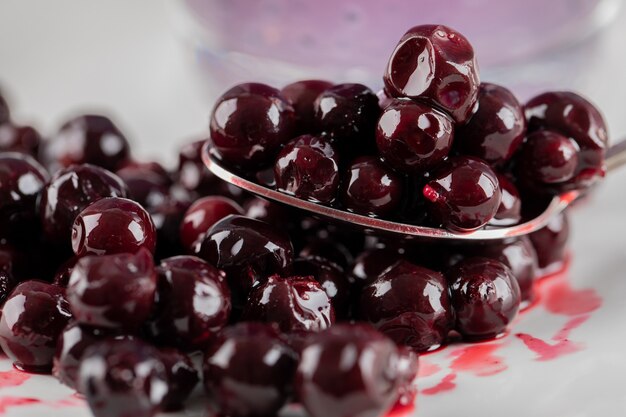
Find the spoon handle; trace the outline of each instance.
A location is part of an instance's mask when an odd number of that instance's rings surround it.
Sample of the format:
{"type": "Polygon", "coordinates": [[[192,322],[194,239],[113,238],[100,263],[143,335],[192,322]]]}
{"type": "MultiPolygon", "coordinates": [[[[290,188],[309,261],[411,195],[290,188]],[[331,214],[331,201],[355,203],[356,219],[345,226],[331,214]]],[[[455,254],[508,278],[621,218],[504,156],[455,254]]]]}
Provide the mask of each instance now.
{"type": "Polygon", "coordinates": [[[607,151],[606,158],[606,162],[607,172],[613,171],[618,168],[626,164],[626,139],[625,139],[610,147],[607,151]]]}

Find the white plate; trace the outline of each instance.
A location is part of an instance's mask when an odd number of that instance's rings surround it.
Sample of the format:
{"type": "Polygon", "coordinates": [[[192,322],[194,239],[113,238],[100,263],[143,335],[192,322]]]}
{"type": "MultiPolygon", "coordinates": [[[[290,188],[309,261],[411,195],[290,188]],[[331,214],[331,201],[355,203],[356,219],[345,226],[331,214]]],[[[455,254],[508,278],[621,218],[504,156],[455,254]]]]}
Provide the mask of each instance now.
{"type": "MultiPolygon", "coordinates": [[[[626,171],[614,173],[594,194],[592,199],[579,205],[573,212],[572,264],[568,273],[543,281],[539,286],[540,302],[520,316],[507,336],[493,342],[471,345],[454,345],[422,358],[416,405],[409,415],[423,417],[447,417],[461,413],[467,417],[506,415],[507,417],[614,416],[626,415],[626,395],[623,381],[626,374],[626,335],[624,331],[626,284],[626,221],[623,216],[626,197],[622,183],[626,178],[626,171]]],[[[51,377],[26,375],[13,370],[9,361],[4,357],[0,361],[0,417],[38,417],[45,415],[71,417],[86,417],[90,415],[83,402],[51,377]]],[[[209,416],[200,398],[196,398],[189,410],[176,416],[209,416]]]]}

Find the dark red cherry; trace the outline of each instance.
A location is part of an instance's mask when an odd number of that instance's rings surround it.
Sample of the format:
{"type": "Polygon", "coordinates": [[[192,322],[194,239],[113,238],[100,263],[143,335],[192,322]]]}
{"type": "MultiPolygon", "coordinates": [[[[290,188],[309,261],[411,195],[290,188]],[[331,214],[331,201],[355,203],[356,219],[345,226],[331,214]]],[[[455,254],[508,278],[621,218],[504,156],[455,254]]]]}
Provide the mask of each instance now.
{"type": "Polygon", "coordinates": [[[72,247],[75,254],[80,257],[88,255],[105,255],[120,253],[134,253],[143,248],[153,253],[156,245],[156,230],[151,217],[142,206],[132,200],[115,197],[99,199],[79,213],[75,219],[72,230],[72,247]]]}
{"type": "Polygon", "coordinates": [[[563,212],[558,215],[553,217],[545,227],[529,235],[537,254],[538,264],[542,274],[546,274],[557,271],[562,267],[566,258],[567,250],[567,244],[570,232],[568,216],[566,212],[563,212]]]}
{"type": "Polygon", "coordinates": [[[0,124],[8,122],[10,119],[10,110],[7,102],[5,98],[2,94],[2,91],[0,91],[0,124]]]}
{"type": "Polygon", "coordinates": [[[298,215],[292,211],[289,207],[278,203],[272,202],[266,199],[258,197],[253,197],[243,204],[245,216],[265,222],[282,230],[288,230],[294,227],[294,218],[298,215]]]}
{"type": "Polygon", "coordinates": [[[270,164],[277,150],[290,139],[294,136],[296,114],[290,103],[281,95],[279,91],[267,85],[256,83],[244,83],[236,86],[225,92],[217,101],[211,115],[210,128],[211,135],[210,140],[214,151],[225,163],[246,168],[258,168],[270,164]]]}
{"type": "Polygon", "coordinates": [[[517,157],[516,173],[523,185],[528,189],[540,191],[550,191],[556,193],[567,190],[569,186],[569,182],[576,174],[579,163],[579,149],[577,143],[572,139],[551,131],[537,131],[528,136],[517,157]]]}
{"type": "Polygon", "coordinates": [[[182,220],[180,228],[180,240],[184,248],[191,253],[195,252],[195,246],[200,244],[200,241],[204,234],[218,221],[229,215],[237,214],[239,215],[243,214],[243,209],[234,201],[225,197],[217,196],[208,196],[195,201],[186,212],[182,220]]]}
{"type": "Polygon", "coordinates": [[[189,191],[197,192],[200,195],[207,195],[215,193],[215,189],[219,181],[206,167],[202,161],[201,154],[202,148],[207,140],[200,140],[183,145],[180,149],[179,154],[177,176],[177,182],[189,191]]]}
{"type": "Polygon", "coordinates": [[[274,416],[288,400],[291,389],[296,363],[295,353],[285,345],[277,329],[269,324],[250,322],[241,322],[232,327],[226,328],[205,353],[204,368],[204,383],[206,391],[216,403],[220,414],[236,417],[259,417],[274,416]]]}
{"type": "Polygon", "coordinates": [[[82,325],[111,329],[134,331],[150,316],[154,304],[157,282],[156,274],[151,254],[144,248],[133,254],[121,254],[94,256],[86,256],[77,262],[71,274],[67,292],[67,296],[74,318],[82,325]]]}
{"type": "Polygon", "coordinates": [[[355,417],[382,416],[393,404],[398,395],[400,384],[406,380],[405,367],[399,368],[400,356],[398,347],[389,339],[368,325],[362,324],[338,324],[322,332],[310,334],[306,340],[297,371],[294,385],[297,397],[311,417],[355,417]]]}
{"type": "Polygon", "coordinates": [[[371,147],[377,120],[380,114],[380,109],[377,96],[368,88],[361,84],[345,83],[347,84],[338,84],[327,89],[318,96],[314,104],[315,122],[320,131],[328,135],[335,143],[341,151],[353,155],[361,154],[365,150],[371,147]]]}
{"type": "Polygon", "coordinates": [[[331,263],[342,270],[346,269],[353,261],[353,256],[349,250],[338,238],[338,236],[328,236],[330,237],[318,238],[314,238],[303,247],[299,253],[299,257],[306,259],[320,260],[324,262],[331,263]]]}
{"type": "Polygon", "coordinates": [[[376,143],[381,156],[393,168],[406,173],[421,173],[434,167],[446,157],[450,151],[454,134],[454,125],[449,116],[424,104],[407,100],[394,99],[384,110],[378,122],[376,133],[376,143]]]}
{"type": "Polygon", "coordinates": [[[122,340],[108,339],[90,346],[85,352],[79,368],[79,392],[84,395],[94,417],[154,417],[160,409],[162,401],[168,393],[168,383],[167,372],[157,349],[137,339],[122,340]]]}
{"type": "Polygon", "coordinates": [[[478,69],[473,48],[465,37],[451,28],[441,25],[422,25],[409,29],[401,39],[390,57],[384,76],[384,81],[387,92],[394,97],[407,97],[426,101],[449,113],[457,123],[463,123],[469,119],[474,109],[477,98],[479,85],[478,69]]]}
{"type": "Polygon", "coordinates": [[[429,182],[423,187],[423,194],[427,201],[427,208],[430,214],[445,227],[452,230],[465,231],[475,230],[487,224],[497,213],[501,199],[501,193],[499,183],[495,172],[485,163],[478,159],[470,157],[452,157],[445,162],[431,175],[429,182]]]}
{"type": "Polygon", "coordinates": [[[74,267],[80,258],[73,256],[65,261],[57,270],[53,278],[53,284],[65,288],[68,286],[70,277],[74,267]]]}
{"type": "Polygon", "coordinates": [[[529,131],[546,130],[553,131],[570,138],[576,143],[579,150],[578,161],[574,176],[564,184],[559,185],[562,190],[585,188],[591,185],[604,175],[604,158],[608,143],[608,135],[606,125],[601,114],[595,106],[584,98],[572,92],[548,92],[532,98],[525,106],[525,112],[529,131]]]}
{"type": "Polygon", "coordinates": [[[517,188],[504,174],[496,173],[500,187],[501,195],[501,201],[495,216],[487,223],[491,226],[500,226],[498,227],[511,226],[517,224],[521,221],[522,216],[521,212],[522,206],[522,202],[520,194],[517,188]]]}
{"type": "Polygon", "coordinates": [[[291,103],[296,113],[297,131],[304,133],[315,133],[318,129],[315,119],[315,111],[314,104],[317,97],[323,92],[333,86],[331,82],[320,80],[303,80],[289,84],[282,89],[281,93],[286,100],[291,103]]]}
{"type": "Polygon", "coordinates": [[[274,175],[277,189],[283,192],[299,198],[322,203],[329,203],[335,199],[339,185],[339,159],[333,147],[329,141],[321,137],[308,135],[303,135],[289,142],[278,155],[274,167],[274,175]]]}
{"type": "Polygon", "coordinates": [[[360,157],[353,161],[344,176],[341,191],[341,199],[347,210],[357,213],[372,216],[385,216],[393,213],[400,205],[403,193],[402,180],[375,157],[360,157]]]}
{"type": "Polygon", "coordinates": [[[477,109],[466,124],[460,125],[456,132],[455,139],[455,147],[459,149],[462,154],[478,157],[493,165],[501,166],[510,159],[523,142],[526,130],[526,124],[523,107],[511,91],[501,86],[489,83],[481,83],[478,94],[477,109]]]}
{"type": "Polygon", "coordinates": [[[419,359],[418,354],[409,348],[405,347],[399,347],[400,358],[398,362],[399,382],[399,387],[398,396],[394,408],[399,406],[402,407],[410,406],[414,403],[417,393],[417,379],[419,368],[419,359]]]}
{"type": "Polygon", "coordinates": [[[291,274],[295,276],[311,276],[317,281],[324,290],[329,298],[338,319],[343,319],[347,317],[351,300],[351,288],[350,283],[345,273],[333,263],[319,258],[299,258],[294,261],[290,267],[291,274]]]}
{"type": "Polygon", "coordinates": [[[169,348],[164,348],[159,350],[159,357],[165,367],[167,379],[168,392],[162,400],[161,408],[166,412],[178,411],[183,409],[184,403],[198,383],[199,381],[199,375],[190,358],[183,353],[175,349],[169,348]]]}
{"type": "Polygon", "coordinates": [[[390,248],[373,248],[362,253],[357,257],[352,265],[352,269],[350,275],[357,287],[361,288],[375,280],[382,272],[401,259],[401,256],[398,251],[390,248]]]}
{"type": "Polygon", "coordinates": [[[51,241],[65,245],[69,245],[72,237],[72,226],[77,215],[92,203],[106,197],[119,197],[126,198],[128,194],[127,187],[119,177],[104,169],[88,164],[70,166],[56,172],[47,186],[43,190],[40,204],[41,216],[44,232],[51,241]]]}
{"type": "Polygon", "coordinates": [[[81,115],[66,122],[55,136],[49,140],[43,150],[42,158],[49,167],[51,172],[77,164],[92,164],[111,171],[117,170],[122,164],[128,160],[130,153],[130,148],[127,140],[123,134],[109,118],[99,115],[81,115]]]}
{"type": "Polygon", "coordinates": [[[157,268],[158,278],[158,288],[155,312],[148,325],[148,332],[152,339],[163,345],[177,347],[184,350],[202,349],[228,321],[231,310],[231,295],[222,272],[200,259],[192,256],[176,256],[163,260],[157,268]]]}
{"type": "Polygon", "coordinates": [[[192,203],[187,191],[177,186],[173,186],[168,197],[162,204],[153,208],[149,211],[156,229],[157,235],[157,245],[155,255],[155,259],[162,259],[171,256],[183,253],[185,251],[180,240],[180,227],[185,214],[192,203]],[[176,190],[182,191],[182,196],[178,194],[176,190]]]}
{"type": "Polygon", "coordinates": [[[493,338],[503,333],[508,325],[514,318],[518,311],[520,303],[520,291],[517,281],[507,266],[497,260],[485,258],[466,258],[454,266],[448,273],[447,277],[450,283],[451,303],[455,313],[456,320],[455,329],[468,340],[477,340],[493,338]]]}
{"type": "Polygon", "coordinates": [[[360,309],[361,317],[372,323],[382,332],[399,344],[407,346],[417,351],[427,351],[438,347],[444,343],[453,323],[453,314],[448,294],[448,285],[443,275],[439,273],[413,264],[406,261],[399,261],[385,271],[375,280],[362,289],[360,303],[360,309]]]}
{"type": "Polygon", "coordinates": [[[291,262],[293,258],[293,248],[288,236],[282,231],[264,222],[237,215],[231,215],[217,222],[207,233],[199,246],[198,255],[219,269],[225,271],[229,285],[233,293],[235,306],[239,307],[253,286],[273,274],[282,272],[291,262]]]}
{"type": "Polygon", "coordinates": [[[0,153],[0,240],[5,239],[14,242],[23,242],[27,240],[29,244],[37,237],[38,227],[37,199],[49,178],[48,174],[42,166],[31,157],[20,153],[0,153]]]}
{"type": "Polygon", "coordinates": [[[1,306],[16,285],[16,280],[13,275],[10,267],[4,265],[0,265],[0,304],[1,306]]]}
{"type": "MultiPolygon", "coordinates": [[[[81,360],[86,350],[92,345],[108,337],[113,337],[114,333],[106,330],[80,326],[77,322],[70,322],[59,336],[57,343],[53,364],[52,374],[62,383],[74,389],[77,389],[78,379],[78,372],[81,360]]],[[[131,336],[118,336],[118,338],[129,337],[131,336]]]]}
{"type": "Polygon", "coordinates": [[[68,304],[64,297],[64,289],[41,281],[29,280],[16,286],[4,303],[0,320],[0,346],[6,355],[14,362],[14,366],[27,372],[42,373],[50,372],[56,347],[57,339],[70,319],[71,315],[68,304]]]}
{"type": "Polygon", "coordinates": [[[128,187],[129,191],[129,198],[137,202],[149,211],[163,203],[167,199],[172,181],[169,174],[159,163],[155,162],[139,163],[141,162],[132,162],[126,164],[115,172],[125,183],[128,187]]]}
{"type": "Polygon", "coordinates": [[[11,123],[0,124],[0,152],[16,152],[25,153],[36,158],[39,152],[39,148],[42,141],[40,134],[33,128],[29,126],[17,126],[11,123]]]}
{"type": "Polygon", "coordinates": [[[267,278],[264,282],[252,289],[244,309],[242,319],[249,321],[259,321],[277,324],[282,332],[287,333],[298,331],[318,331],[330,327],[335,321],[334,309],[328,295],[319,283],[312,276],[300,277],[296,276],[282,277],[275,275],[267,278]]]}

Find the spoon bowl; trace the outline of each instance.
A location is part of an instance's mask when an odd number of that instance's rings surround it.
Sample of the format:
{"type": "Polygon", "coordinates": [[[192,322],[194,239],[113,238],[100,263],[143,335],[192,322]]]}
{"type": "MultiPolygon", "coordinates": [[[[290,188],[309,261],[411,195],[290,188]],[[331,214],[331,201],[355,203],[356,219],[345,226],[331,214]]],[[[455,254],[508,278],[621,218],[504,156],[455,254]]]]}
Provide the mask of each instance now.
{"type": "MultiPolygon", "coordinates": [[[[318,216],[359,226],[368,230],[377,231],[400,235],[407,237],[464,241],[498,240],[526,235],[544,227],[553,217],[561,212],[581,196],[585,192],[576,190],[563,193],[554,197],[542,213],[531,219],[517,225],[506,227],[485,228],[470,232],[463,233],[450,231],[445,229],[420,226],[370,217],[337,209],[297,198],[269,188],[241,177],[225,168],[213,154],[207,141],[202,150],[202,159],[207,168],[220,179],[251,193],[267,199],[309,212],[318,216]]],[[[610,172],[621,166],[626,164],[626,139],[608,149],[606,157],[606,171],[610,172]]]]}

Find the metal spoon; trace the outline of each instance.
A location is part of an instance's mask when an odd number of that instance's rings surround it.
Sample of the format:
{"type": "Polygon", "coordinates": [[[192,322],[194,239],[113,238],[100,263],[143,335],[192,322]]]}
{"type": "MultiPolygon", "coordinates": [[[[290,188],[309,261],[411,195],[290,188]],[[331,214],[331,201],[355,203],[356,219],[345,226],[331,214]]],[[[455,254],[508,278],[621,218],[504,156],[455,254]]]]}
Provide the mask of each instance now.
{"type": "MultiPolygon", "coordinates": [[[[584,193],[580,191],[570,191],[554,197],[546,209],[538,216],[523,223],[514,226],[488,229],[481,229],[466,233],[456,233],[445,229],[426,227],[373,218],[337,209],[297,198],[266,187],[243,178],[223,167],[220,163],[211,153],[207,142],[202,149],[202,158],[204,163],[211,172],[222,180],[259,196],[328,218],[361,226],[367,229],[421,238],[455,240],[495,240],[526,235],[547,225],[550,219],[561,212],[584,193]]],[[[626,139],[608,149],[606,156],[607,173],[621,166],[626,164],[626,139]]]]}

